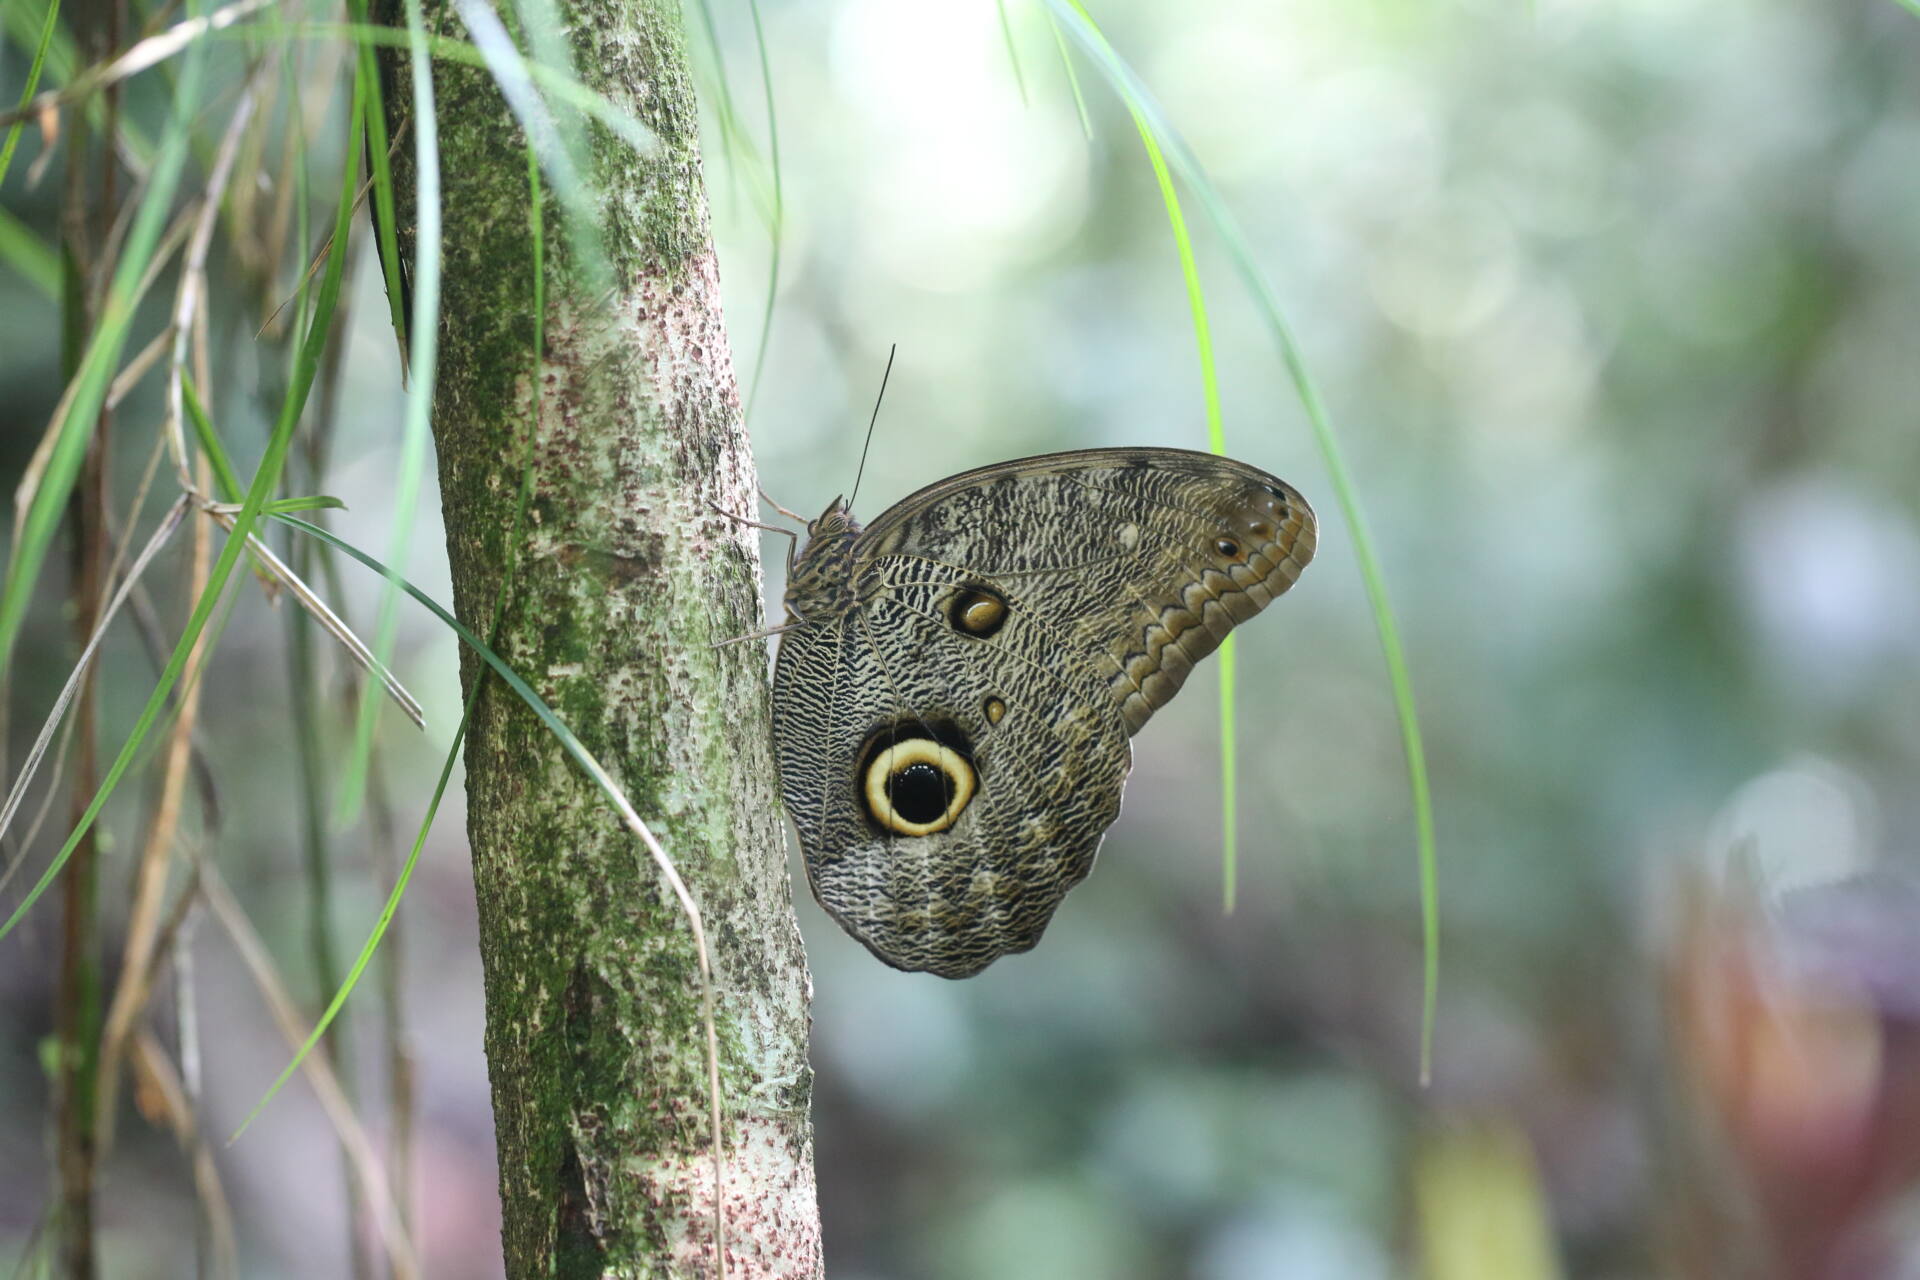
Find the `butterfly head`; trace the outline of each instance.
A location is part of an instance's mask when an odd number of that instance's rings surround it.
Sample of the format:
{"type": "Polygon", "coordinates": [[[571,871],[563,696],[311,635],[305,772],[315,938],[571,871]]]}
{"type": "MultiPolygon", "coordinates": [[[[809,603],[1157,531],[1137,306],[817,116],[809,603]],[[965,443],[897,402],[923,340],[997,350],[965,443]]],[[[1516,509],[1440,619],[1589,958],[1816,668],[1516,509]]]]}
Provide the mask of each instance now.
{"type": "Polygon", "coordinates": [[[821,516],[807,524],[807,535],[810,544],[823,539],[845,538],[858,534],[863,527],[852,514],[849,501],[844,497],[836,497],[821,516]]]}
{"type": "Polygon", "coordinates": [[[854,542],[863,527],[853,516],[846,498],[836,498],[820,517],[808,523],[806,541],[791,567],[785,599],[788,614],[795,620],[804,621],[840,616],[852,603],[851,571],[854,542]]]}

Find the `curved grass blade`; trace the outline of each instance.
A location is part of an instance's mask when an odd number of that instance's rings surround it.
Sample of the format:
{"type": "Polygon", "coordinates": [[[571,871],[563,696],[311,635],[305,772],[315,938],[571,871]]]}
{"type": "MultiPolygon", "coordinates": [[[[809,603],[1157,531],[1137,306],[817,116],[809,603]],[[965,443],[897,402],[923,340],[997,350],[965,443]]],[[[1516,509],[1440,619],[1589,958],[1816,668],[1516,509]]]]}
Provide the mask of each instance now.
{"type": "Polygon", "coordinates": [[[1171,166],[1200,199],[1271,334],[1303,406],[1352,542],[1388,671],[1406,759],[1417,833],[1425,968],[1420,1072],[1423,1083],[1430,1079],[1439,965],[1436,848],[1429,779],[1410,675],[1379,559],[1329,416],[1284,315],[1237,222],[1202,167],[1135,72],[1110,45],[1080,0],[1046,0],[1118,94],[1150,122],[1171,166]]]}
{"type": "MultiPolygon", "coordinates": [[[[60,0],[49,0],[46,13],[20,99],[20,106],[23,110],[34,97],[57,26],[60,0]]],[[[20,136],[26,122],[24,116],[14,121],[9,127],[4,145],[0,147],[0,184],[4,181],[20,136]]]]}
{"type": "Polygon", "coordinates": [[[183,70],[146,191],[135,214],[91,339],[82,357],[69,395],[63,400],[64,414],[52,428],[52,447],[37,486],[32,489],[11,556],[4,589],[0,591],[0,672],[7,668],[48,550],[60,525],[93,428],[112,381],[133,320],[140,287],[161,236],[183,170],[193,118],[198,108],[205,58],[203,46],[195,42],[183,70]]]}
{"type": "Polygon", "coordinates": [[[761,328],[742,421],[751,422],[753,409],[762,385],[762,374],[769,344],[781,266],[784,225],[784,200],[777,118],[769,57],[758,1],[749,0],[760,64],[767,119],[772,199],[769,227],[771,246],[768,279],[761,321],[761,328]]]}
{"type": "MultiPolygon", "coordinates": [[[[408,347],[406,306],[407,288],[403,279],[398,243],[390,161],[391,147],[382,97],[383,89],[372,46],[362,43],[357,48],[354,75],[361,82],[369,104],[366,153],[372,190],[372,204],[377,253],[382,272],[390,317],[403,363],[403,375],[407,370],[408,347]]],[[[367,0],[352,0],[350,10],[356,22],[368,22],[367,0]]]]}
{"type": "MultiPolygon", "coordinates": [[[[492,649],[444,607],[368,555],[324,529],[292,516],[275,517],[314,537],[378,573],[431,612],[494,671],[529,708],[570,757],[587,774],[642,843],[687,916],[698,954],[708,1046],[709,1087],[716,1161],[721,1158],[719,1147],[721,1129],[717,1033],[713,1010],[712,969],[701,912],[675,866],[609,773],[527,683],[492,649]]],[[[426,835],[423,827],[355,964],[299,1052],[235,1132],[236,1139],[292,1075],[301,1058],[312,1051],[364,971],[388,926],[414,869],[426,835]]],[[[430,812],[438,806],[451,773],[453,756],[451,752],[430,801],[430,812]]]]}
{"type": "Polygon", "coordinates": [[[709,56],[713,61],[715,88],[712,96],[721,127],[724,153],[731,157],[740,131],[737,108],[734,101],[723,49],[712,10],[710,0],[697,0],[709,56]]]}
{"type": "MultiPolygon", "coordinates": [[[[645,845],[688,916],[700,967],[706,1047],[715,1195],[713,1210],[718,1275],[727,1275],[723,1210],[724,1158],[721,1140],[723,1120],[711,960],[698,907],[669,859],[610,778],[527,685],[487,645],[483,645],[447,611],[371,559],[319,527],[285,515],[282,522],[312,534],[377,571],[428,608],[474,648],[528,704],[616,807],[645,845]]],[[[460,752],[473,709],[486,681],[475,680],[422,822],[381,914],[351,969],[310,1035],[233,1136],[237,1138],[313,1051],[362,975],[387,930],[413,872],[460,752]]],[[[538,156],[530,138],[528,150],[534,327],[529,422],[514,520],[507,544],[509,557],[494,604],[488,631],[496,634],[510,594],[515,571],[514,548],[518,547],[532,488],[543,382],[539,376],[544,345],[544,273],[543,206],[538,156]]]]}
{"type": "MultiPolygon", "coordinates": [[[[146,172],[153,162],[155,145],[143,125],[123,112],[110,123],[103,103],[95,99],[87,104],[86,117],[90,126],[105,135],[111,132],[116,146],[135,172],[146,172]]],[[[44,78],[57,86],[73,81],[81,62],[76,42],[70,32],[55,25],[44,54],[44,78]]],[[[38,50],[40,37],[35,25],[44,21],[44,14],[31,0],[0,4],[0,24],[22,50],[38,50]]],[[[8,123],[22,115],[32,115],[22,107],[9,112],[1,123],[8,123]]]]}
{"type": "MultiPolygon", "coordinates": [[[[598,232],[597,211],[574,156],[579,140],[535,89],[530,60],[521,54],[498,15],[486,0],[454,0],[457,11],[525,135],[535,163],[546,172],[564,212],[570,250],[591,291],[602,288],[613,279],[598,232]]],[[[523,29],[530,29],[523,13],[523,29]]]]}
{"type": "MultiPolygon", "coordinates": [[[[345,170],[334,239],[314,316],[303,343],[301,356],[261,461],[228,538],[176,646],[127,739],[71,833],[34,886],[0,926],[0,938],[7,936],[53,883],[94,822],[147,739],[233,571],[248,548],[248,537],[275,487],[320,360],[344,275],[347,222],[352,210],[353,171],[350,163],[345,170]]],[[[175,99],[176,110],[158,160],[148,198],[163,185],[158,181],[167,155],[185,149],[181,138],[191,111],[183,105],[197,100],[204,50],[197,42],[191,46],[175,99]]],[[[350,135],[356,143],[362,135],[365,100],[356,91],[350,115],[350,135]]],[[[9,578],[9,599],[17,584],[9,578]]]]}
{"type": "Polygon", "coordinates": [[[58,302],[61,290],[61,269],[58,255],[30,228],[9,210],[0,207],[0,258],[12,266],[16,272],[49,301],[58,302]]]}
{"type": "MultiPolygon", "coordinates": [[[[402,571],[425,468],[433,394],[436,385],[442,261],[442,218],[438,138],[434,115],[434,97],[422,0],[406,0],[413,107],[411,126],[415,144],[415,179],[416,193],[408,397],[388,559],[397,575],[402,571]]],[[[340,779],[336,818],[344,825],[359,814],[380,702],[380,688],[371,680],[364,685],[353,739],[340,779]]],[[[389,667],[397,630],[397,594],[390,578],[380,602],[371,654],[382,668],[389,667]]]]}
{"type": "MultiPolygon", "coordinates": [[[[565,72],[533,60],[527,64],[530,75],[544,91],[603,125],[639,154],[650,154],[659,147],[656,134],[636,116],[592,90],[565,72]]],[[[243,0],[202,21],[184,23],[143,44],[160,44],[136,70],[144,70],[199,46],[203,41],[231,39],[251,41],[254,33],[242,21],[271,0],[243,0]]],[[[372,23],[307,23],[275,24],[274,33],[278,39],[347,39],[371,46],[407,47],[408,33],[372,23]]],[[[430,33],[424,40],[431,57],[470,66],[485,66],[485,57],[469,42],[430,33]]],[[[57,103],[86,98],[105,86],[96,79],[59,90],[57,103]]],[[[2,125],[35,111],[34,102],[0,113],[2,125]]],[[[120,67],[125,76],[135,71],[120,67]]]]}
{"type": "Polygon", "coordinates": [[[1089,113],[1077,74],[1074,68],[1070,51],[1058,23],[1050,11],[1047,18],[1076,107],[1084,136],[1091,140],[1092,128],[1089,113]]]}
{"type": "Polygon", "coordinates": [[[1023,107],[1027,107],[1031,105],[1025,78],[1005,0],[996,0],[999,22],[1007,55],[1016,82],[1023,107]]]}
{"type": "MultiPolygon", "coordinates": [[[[1222,457],[1226,452],[1218,379],[1207,309],[1191,239],[1173,180],[1151,126],[1138,109],[1130,110],[1154,172],[1173,235],[1188,296],[1201,376],[1210,451],[1222,457]]],[[[1218,648],[1222,834],[1222,903],[1225,914],[1234,912],[1237,895],[1237,741],[1235,717],[1235,693],[1237,670],[1236,636],[1230,633],[1218,648]]]]}
{"type": "Polygon", "coordinates": [[[0,837],[7,832],[43,757],[110,625],[150,563],[175,531],[188,508],[188,500],[183,494],[171,507],[123,577],[119,586],[107,604],[51,709],[40,733],[31,747],[0,810],[0,837]]]}

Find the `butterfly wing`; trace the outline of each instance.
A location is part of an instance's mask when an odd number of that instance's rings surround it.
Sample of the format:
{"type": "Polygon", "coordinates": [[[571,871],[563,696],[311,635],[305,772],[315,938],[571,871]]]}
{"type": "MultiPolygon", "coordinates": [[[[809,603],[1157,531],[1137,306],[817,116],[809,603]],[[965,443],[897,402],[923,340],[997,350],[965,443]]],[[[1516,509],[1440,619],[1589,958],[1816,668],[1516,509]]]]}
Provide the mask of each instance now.
{"type": "Polygon", "coordinates": [[[1088,873],[1104,831],[1117,815],[1130,757],[1129,735],[1177,691],[1193,663],[1291,584],[1313,552],[1314,516],[1295,491],[1262,471],[1210,455],[1146,449],[1089,451],[1022,460],[953,477],[893,506],[853,541],[842,606],[801,609],[807,623],[782,637],[774,681],[776,744],[785,795],[816,897],[850,933],[894,966],[960,978],[1036,943],[1061,898],[1088,873]]]}
{"type": "Polygon", "coordinates": [[[879,559],[900,557],[961,571],[1045,620],[1100,665],[1132,733],[1177,693],[1194,663],[1216,648],[1233,626],[1252,617],[1295,582],[1316,548],[1317,524],[1309,505],[1290,485],[1246,463],[1184,450],[1135,448],[1044,455],[958,475],[922,490],[882,514],[862,535],[857,555],[879,559]]]}
{"type": "Polygon", "coordinates": [[[797,829],[814,896],[845,929],[891,966],[958,978],[974,974],[1000,956],[1032,948],[1067,890],[1089,872],[1102,834],[1117,815],[1131,749],[1103,679],[1071,655],[1036,618],[1010,613],[989,640],[956,634],[938,610],[956,583],[927,576],[911,561],[876,569],[863,607],[844,620],[783,635],[775,679],[776,746],[787,805],[797,829]],[[889,794],[888,779],[913,770],[889,765],[916,757],[922,774],[940,773],[925,812],[915,811],[906,794],[889,794]]]}

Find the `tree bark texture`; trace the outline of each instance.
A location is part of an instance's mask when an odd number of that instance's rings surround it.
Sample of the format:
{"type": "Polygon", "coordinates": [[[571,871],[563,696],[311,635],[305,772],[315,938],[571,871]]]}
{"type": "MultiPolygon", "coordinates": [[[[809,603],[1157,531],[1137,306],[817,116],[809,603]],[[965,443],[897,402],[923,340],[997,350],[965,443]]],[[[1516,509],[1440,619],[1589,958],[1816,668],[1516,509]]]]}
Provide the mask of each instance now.
{"type": "MultiPolygon", "coordinates": [[[[809,1111],[807,969],[794,917],[770,750],[764,653],[759,645],[712,646],[763,627],[758,549],[751,532],[711,510],[752,512],[756,487],[722,318],[679,6],[672,0],[559,0],[557,12],[579,76],[651,128],[659,145],[643,155],[595,124],[579,154],[610,278],[577,259],[550,182],[543,221],[548,266],[531,498],[497,647],[611,772],[675,861],[702,910],[714,964],[723,1089],[727,1274],[812,1277],[821,1271],[809,1111]]],[[[713,1194],[701,988],[690,924],[640,844],[522,702],[495,679],[480,698],[466,746],[469,829],[479,908],[508,1276],[714,1275],[713,1194]]],[[[434,427],[457,612],[484,636],[501,586],[536,386],[526,139],[487,72],[443,62],[434,68],[445,221],[445,285],[434,427]]],[[[395,129],[404,257],[411,257],[413,135],[395,129]]],[[[389,66],[388,118],[395,126],[412,116],[404,51],[389,66]]],[[[428,4],[427,27],[465,38],[454,4],[428,4]]],[[[462,676],[469,689],[483,668],[467,653],[462,676]]]]}

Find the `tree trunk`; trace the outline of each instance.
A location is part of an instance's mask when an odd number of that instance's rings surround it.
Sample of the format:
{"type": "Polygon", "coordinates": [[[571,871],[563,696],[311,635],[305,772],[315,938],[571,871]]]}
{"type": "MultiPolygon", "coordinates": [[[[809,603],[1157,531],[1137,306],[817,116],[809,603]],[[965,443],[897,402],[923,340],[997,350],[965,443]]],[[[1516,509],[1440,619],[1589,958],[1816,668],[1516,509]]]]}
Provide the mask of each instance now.
{"type": "MultiPolygon", "coordinates": [[[[539,366],[533,489],[497,647],[610,771],[674,860],[701,908],[714,964],[722,1081],[726,1271],[731,1276],[820,1275],[806,1054],[808,975],[794,918],[770,751],[764,653],[758,645],[711,646],[763,627],[757,542],[709,506],[750,513],[756,488],[723,321],[698,148],[698,119],[675,0],[560,0],[557,11],[580,76],[655,132],[658,149],[641,156],[596,124],[579,155],[610,280],[574,257],[562,214],[547,184],[544,357],[539,366]]],[[[690,924],[638,841],[525,706],[495,679],[480,697],[466,746],[469,828],[479,908],[508,1276],[717,1275],[702,990],[690,924]]],[[[506,566],[535,382],[526,141],[487,72],[440,62],[435,76],[445,215],[445,287],[434,426],[457,613],[486,635],[506,566]]],[[[413,134],[395,129],[402,228],[412,226],[413,134]]],[[[388,119],[396,125],[413,114],[403,50],[389,80],[388,119]]],[[[465,37],[453,5],[428,4],[427,27],[465,37]]],[[[462,675],[469,688],[484,670],[468,653],[462,675]]]]}

